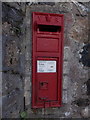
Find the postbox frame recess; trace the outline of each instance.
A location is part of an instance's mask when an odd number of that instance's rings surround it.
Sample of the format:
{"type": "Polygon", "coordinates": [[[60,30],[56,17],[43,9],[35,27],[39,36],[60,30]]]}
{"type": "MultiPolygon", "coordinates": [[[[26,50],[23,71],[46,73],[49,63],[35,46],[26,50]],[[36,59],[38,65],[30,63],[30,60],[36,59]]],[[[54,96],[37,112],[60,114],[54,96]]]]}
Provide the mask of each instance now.
{"type": "Polygon", "coordinates": [[[33,15],[32,28],[33,35],[32,40],[32,108],[36,108],[53,107],[60,107],[62,104],[62,81],[63,63],[63,46],[64,20],[64,16],[63,14],[45,13],[37,12],[33,12],[32,15],[33,15]]]}

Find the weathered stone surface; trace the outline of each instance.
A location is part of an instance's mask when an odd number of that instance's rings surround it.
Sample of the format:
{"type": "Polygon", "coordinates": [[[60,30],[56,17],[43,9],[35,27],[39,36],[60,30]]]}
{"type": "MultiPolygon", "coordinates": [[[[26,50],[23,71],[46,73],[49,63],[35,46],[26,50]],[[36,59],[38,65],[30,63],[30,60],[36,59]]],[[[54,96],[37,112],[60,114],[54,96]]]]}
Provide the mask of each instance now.
{"type": "MultiPolygon", "coordinates": [[[[23,89],[23,85],[22,80],[18,74],[17,74],[3,73],[3,79],[2,86],[3,84],[2,89],[2,94],[5,95],[10,94],[13,90],[16,91],[20,91],[23,89]],[[18,84],[17,85],[17,83],[18,83],[18,84]]],[[[22,92],[23,92],[24,91],[22,91],[22,92]]]]}
{"type": "Polygon", "coordinates": [[[21,92],[18,92],[12,91],[12,93],[5,96],[3,96],[2,101],[2,106],[3,104],[2,109],[2,114],[3,118],[11,118],[11,115],[13,119],[13,117],[17,117],[18,119],[19,115],[19,112],[21,112],[23,108],[22,103],[23,105],[23,103],[22,99],[20,99],[22,96],[23,95],[19,93],[21,92]],[[17,112],[18,113],[17,116],[12,116],[12,113],[14,113],[17,112]],[[18,98],[18,96],[19,96],[19,97],[18,98]]]}
{"type": "Polygon", "coordinates": [[[38,2],[38,4],[43,5],[48,5],[52,6],[55,5],[55,2],[38,2]]]}
{"type": "Polygon", "coordinates": [[[87,107],[85,107],[85,108],[81,110],[81,116],[85,118],[89,118],[90,116],[89,112],[90,112],[89,108],[87,107]]]}
{"type": "Polygon", "coordinates": [[[63,90],[63,94],[62,101],[64,103],[68,103],[68,97],[67,90],[63,90]]]}
{"type": "Polygon", "coordinates": [[[89,99],[85,99],[79,98],[78,100],[74,101],[75,104],[79,106],[85,106],[83,107],[90,105],[90,100],[89,99]]]}
{"type": "Polygon", "coordinates": [[[88,40],[88,19],[87,21],[88,18],[85,19],[81,18],[77,18],[77,20],[76,20],[74,25],[71,30],[70,35],[71,37],[78,41],[83,42],[87,42],[88,40]]]}
{"type": "Polygon", "coordinates": [[[63,74],[68,75],[69,73],[70,67],[69,69],[69,64],[66,60],[63,64],[63,74]]]}
{"type": "Polygon", "coordinates": [[[0,95],[0,119],[2,115],[2,97],[0,95]]]}
{"type": "MultiPolygon", "coordinates": [[[[3,22],[7,22],[13,25],[13,26],[17,26],[18,24],[18,27],[20,23],[21,24],[23,20],[23,16],[22,11],[20,11],[12,7],[10,9],[10,5],[9,7],[7,3],[3,3],[2,6],[3,4],[2,11],[3,9],[2,14],[2,18],[3,22]]],[[[13,4],[13,3],[12,2],[12,4],[13,4]]]]}
{"type": "Polygon", "coordinates": [[[64,76],[63,77],[63,89],[68,89],[69,83],[70,81],[68,76],[66,75],[64,76]]]}
{"type": "Polygon", "coordinates": [[[23,33],[21,31],[21,25],[23,22],[23,16],[22,12],[14,8],[9,6],[8,3],[3,3],[3,15],[2,13],[3,18],[2,30],[3,34],[2,39],[3,40],[2,45],[3,60],[2,63],[3,67],[2,65],[2,94],[3,98],[2,107],[2,113],[3,118],[16,118],[20,117],[20,112],[23,111],[24,101],[24,80],[23,82],[24,74],[24,63],[22,67],[22,65],[24,58],[24,53],[22,53],[22,48],[21,43],[22,45],[23,39],[22,40],[23,33]]]}
{"type": "Polygon", "coordinates": [[[85,83],[82,85],[81,92],[82,90],[82,95],[86,94],[87,92],[87,85],[85,83]]]}
{"type": "Polygon", "coordinates": [[[24,3],[3,3],[3,42],[3,82],[3,117],[10,118],[8,117],[15,118],[16,118],[20,116],[19,112],[23,110],[23,106],[24,104],[23,99],[25,96],[25,107],[27,108],[28,116],[31,117],[36,118],[40,117],[44,115],[45,112],[45,117],[50,118],[48,117],[69,118],[76,118],[89,117],[88,113],[90,104],[89,96],[90,90],[88,70],[89,68],[89,49],[90,47],[88,43],[89,43],[88,36],[88,21],[87,4],[85,3],[76,3],[72,2],[68,3],[46,3],[42,2],[44,3],[24,3]],[[32,18],[32,12],[36,12],[34,11],[41,12],[56,13],[60,14],[64,14],[64,24],[65,22],[64,31],[64,47],[63,76],[62,103],[62,107],[58,108],[50,108],[36,109],[32,110],[31,108],[32,90],[31,91],[32,85],[32,76],[31,78],[32,72],[32,18]]]}
{"type": "Polygon", "coordinates": [[[70,52],[70,47],[69,46],[65,46],[64,49],[64,61],[69,61],[70,59],[69,54],[70,56],[71,50],[70,52]]]}
{"type": "Polygon", "coordinates": [[[20,7],[21,3],[15,2],[8,2],[8,6],[12,7],[10,8],[15,8],[19,10],[20,10],[20,7]]]}

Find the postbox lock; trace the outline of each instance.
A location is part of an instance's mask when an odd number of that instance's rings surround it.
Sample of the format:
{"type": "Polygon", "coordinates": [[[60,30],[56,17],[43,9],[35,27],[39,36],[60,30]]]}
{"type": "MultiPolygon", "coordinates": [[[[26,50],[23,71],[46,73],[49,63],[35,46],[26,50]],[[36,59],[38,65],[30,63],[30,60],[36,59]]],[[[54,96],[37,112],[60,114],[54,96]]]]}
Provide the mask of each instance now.
{"type": "Polygon", "coordinates": [[[38,88],[43,89],[48,89],[48,82],[46,81],[42,82],[40,82],[39,85],[40,87],[38,88]]]}
{"type": "Polygon", "coordinates": [[[40,82],[40,85],[43,86],[44,84],[48,84],[48,82],[40,82]]]}
{"type": "Polygon", "coordinates": [[[43,82],[41,82],[40,85],[43,86],[43,82]]]}

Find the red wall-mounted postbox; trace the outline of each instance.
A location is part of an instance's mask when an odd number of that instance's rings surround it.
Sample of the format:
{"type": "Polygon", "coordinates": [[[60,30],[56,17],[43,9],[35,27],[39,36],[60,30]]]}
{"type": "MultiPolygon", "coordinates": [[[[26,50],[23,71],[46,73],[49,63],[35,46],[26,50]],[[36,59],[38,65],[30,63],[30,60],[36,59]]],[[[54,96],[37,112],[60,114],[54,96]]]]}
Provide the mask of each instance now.
{"type": "Polygon", "coordinates": [[[57,107],[61,106],[62,90],[62,72],[63,54],[63,31],[64,27],[63,22],[63,15],[61,14],[43,13],[35,12],[33,14],[33,39],[32,62],[32,101],[32,108],[36,108],[51,107],[57,107]]]}

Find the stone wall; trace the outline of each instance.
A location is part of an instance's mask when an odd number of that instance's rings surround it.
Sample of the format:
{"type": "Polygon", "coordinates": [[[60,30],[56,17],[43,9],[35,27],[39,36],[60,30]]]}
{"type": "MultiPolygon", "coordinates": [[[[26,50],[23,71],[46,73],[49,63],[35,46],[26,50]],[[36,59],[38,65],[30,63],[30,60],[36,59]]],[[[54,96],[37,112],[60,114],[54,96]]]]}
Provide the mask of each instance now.
{"type": "Polygon", "coordinates": [[[0,120],[2,117],[2,3],[0,1],[0,27],[1,25],[0,30],[0,120]]]}
{"type": "Polygon", "coordinates": [[[2,70],[3,72],[2,77],[3,75],[2,86],[2,96],[3,94],[2,101],[2,116],[6,118],[10,118],[15,117],[15,118],[19,117],[20,112],[23,111],[24,103],[24,79],[25,63],[25,48],[23,48],[23,40],[25,36],[25,29],[23,24],[24,16],[25,18],[25,13],[19,6],[20,2],[19,4],[11,3],[2,3],[2,30],[3,50],[3,54],[2,58],[3,60],[2,62],[3,66],[2,70]],[[18,6],[15,6],[16,5],[18,6]]]}
{"type": "Polygon", "coordinates": [[[89,12],[89,3],[57,3],[51,2],[43,3],[45,2],[39,3],[30,3],[26,2],[28,3],[3,3],[3,21],[2,25],[3,33],[3,85],[2,83],[3,91],[3,108],[2,106],[3,114],[3,118],[16,118],[20,117],[21,112],[26,111],[27,113],[27,117],[32,118],[44,117],[53,118],[77,118],[90,117],[89,113],[90,111],[90,78],[89,74],[90,60],[90,44],[88,35],[89,27],[88,10],[89,12]],[[32,56],[31,58],[32,52],[32,12],[36,12],[34,11],[41,12],[64,14],[64,51],[63,72],[63,76],[62,103],[62,107],[59,108],[31,109],[32,85],[31,72],[32,74],[32,56]]]}

